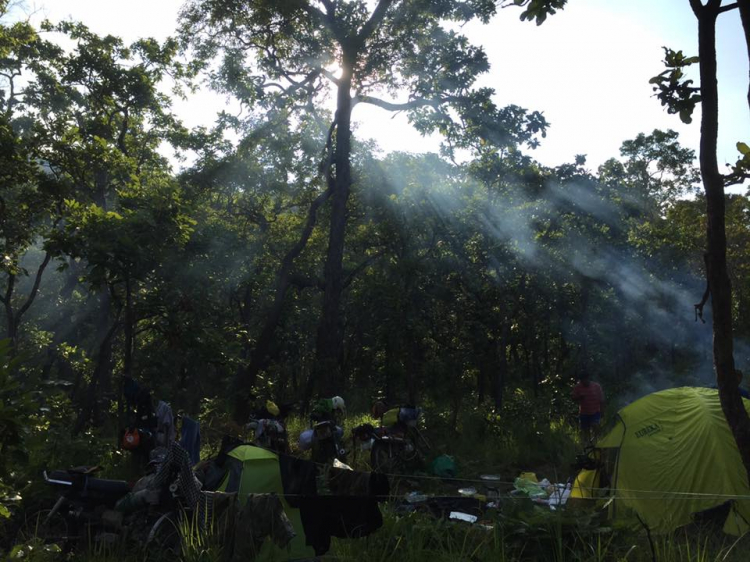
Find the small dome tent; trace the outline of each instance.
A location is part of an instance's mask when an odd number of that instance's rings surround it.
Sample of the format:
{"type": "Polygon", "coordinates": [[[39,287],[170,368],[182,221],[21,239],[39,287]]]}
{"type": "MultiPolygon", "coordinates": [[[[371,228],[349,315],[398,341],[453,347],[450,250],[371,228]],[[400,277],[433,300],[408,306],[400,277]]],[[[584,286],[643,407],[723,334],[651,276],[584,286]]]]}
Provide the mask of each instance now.
{"type": "Polygon", "coordinates": [[[218,457],[206,461],[195,470],[206,490],[236,493],[239,501],[243,506],[249,494],[277,494],[296,534],[288,549],[280,549],[269,540],[264,542],[256,560],[310,560],[329,551],[331,536],[345,539],[365,537],[382,526],[383,520],[377,503],[390,494],[387,477],[381,474],[329,468],[327,474],[329,487],[336,483],[336,494],[319,494],[317,486],[318,467],[312,462],[288,455],[278,454],[250,444],[238,444],[227,441],[218,457]]]}
{"type": "MultiPolygon", "coordinates": [[[[615,426],[596,444],[603,454],[613,460],[610,472],[612,501],[609,508],[612,519],[635,513],[653,532],[668,532],[691,522],[696,514],[728,503],[728,514],[724,523],[725,532],[738,535],[750,530],[750,492],[747,475],[738,450],[721,408],[717,389],[682,387],[652,393],[619,410],[615,426]]],[[[750,409],[750,400],[744,400],[746,408],[750,409]]]]}
{"type": "MultiPolygon", "coordinates": [[[[241,499],[249,493],[275,493],[284,498],[284,489],[279,466],[279,457],[272,452],[252,445],[240,445],[228,452],[227,472],[217,490],[227,492],[237,492],[241,499]]],[[[295,559],[309,559],[315,556],[315,550],[305,544],[305,536],[299,509],[290,508],[285,498],[283,500],[284,510],[292,523],[297,534],[290,544],[290,549],[288,553],[283,552],[268,541],[263,545],[263,549],[258,558],[262,560],[272,560],[295,559]]]]}

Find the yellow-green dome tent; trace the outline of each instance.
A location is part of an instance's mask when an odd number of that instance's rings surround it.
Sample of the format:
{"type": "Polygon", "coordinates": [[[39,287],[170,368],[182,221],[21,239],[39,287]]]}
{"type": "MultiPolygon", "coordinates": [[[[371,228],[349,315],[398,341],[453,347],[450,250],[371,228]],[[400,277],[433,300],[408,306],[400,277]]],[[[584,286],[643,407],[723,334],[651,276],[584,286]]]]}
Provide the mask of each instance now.
{"type": "Polygon", "coordinates": [[[295,529],[296,537],[291,541],[289,550],[285,552],[274,545],[269,540],[265,542],[258,556],[258,560],[283,560],[312,559],[315,555],[315,550],[305,544],[305,535],[299,509],[290,507],[284,497],[284,491],[280,472],[278,455],[270,451],[251,445],[240,445],[228,452],[229,464],[226,476],[218,488],[219,491],[237,492],[241,502],[251,493],[276,493],[281,498],[284,510],[295,529]]]}
{"type": "MultiPolygon", "coordinates": [[[[723,530],[732,534],[740,534],[750,530],[750,491],[746,472],[736,445],[721,408],[717,389],[683,387],[656,392],[639,399],[619,411],[615,427],[596,444],[605,452],[609,449],[615,460],[611,475],[613,501],[610,505],[610,516],[619,518],[635,512],[650,529],[657,532],[668,532],[691,522],[694,514],[731,502],[723,530]]],[[[745,400],[745,407],[750,409],[750,401],[745,400]]]]}
{"type": "Polygon", "coordinates": [[[206,489],[237,493],[239,503],[244,504],[249,494],[277,494],[296,534],[286,549],[280,549],[270,540],[265,541],[254,559],[260,561],[309,560],[325,554],[330,547],[331,538],[350,539],[365,537],[382,527],[383,519],[377,503],[391,492],[385,475],[341,470],[337,477],[337,494],[318,494],[315,463],[286,455],[279,455],[247,443],[233,446],[227,446],[219,463],[218,458],[206,463],[200,472],[206,489]]]}

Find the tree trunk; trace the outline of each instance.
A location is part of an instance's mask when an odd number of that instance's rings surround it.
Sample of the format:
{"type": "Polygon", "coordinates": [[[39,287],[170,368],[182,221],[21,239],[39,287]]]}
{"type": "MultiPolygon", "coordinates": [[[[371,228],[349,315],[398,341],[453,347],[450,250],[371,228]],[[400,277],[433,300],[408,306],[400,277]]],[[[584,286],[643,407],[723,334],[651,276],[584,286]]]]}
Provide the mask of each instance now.
{"type": "Polygon", "coordinates": [[[107,379],[112,368],[112,343],[120,326],[119,319],[115,318],[112,325],[108,329],[110,306],[111,301],[108,293],[104,293],[102,308],[102,316],[99,333],[106,331],[99,345],[97,355],[97,362],[81,404],[76,422],[72,431],[73,435],[79,434],[90,422],[95,409],[101,385],[107,379]]]}
{"type": "Polygon", "coordinates": [[[132,296],[132,287],[130,278],[126,276],[125,283],[125,305],[126,309],[125,314],[124,337],[123,372],[117,386],[117,403],[118,419],[122,420],[124,417],[124,405],[123,396],[125,379],[132,378],[133,370],[133,356],[135,344],[135,338],[136,322],[132,296]]]}
{"type": "Polygon", "coordinates": [[[486,382],[492,379],[492,373],[497,370],[497,342],[491,338],[487,338],[481,351],[481,356],[479,368],[477,370],[477,390],[478,406],[484,404],[486,396],[486,382]]]}
{"type": "Polygon", "coordinates": [[[245,422],[250,412],[250,394],[255,383],[258,373],[267,367],[272,345],[275,340],[276,329],[281,318],[286,295],[291,284],[290,279],[295,259],[299,256],[306,246],[316,223],[318,210],[330,196],[331,190],[329,186],[325,191],[318,195],[309,208],[305,225],[299,239],[283,258],[277,277],[274,300],[252,354],[250,364],[246,367],[239,367],[235,375],[234,385],[235,389],[234,420],[239,423],[245,422]]]}
{"type": "Polygon", "coordinates": [[[501,411],[503,404],[505,379],[508,367],[507,356],[508,337],[509,331],[507,324],[504,324],[500,335],[498,355],[498,363],[493,380],[493,387],[494,407],[496,414],[501,411]]]}
{"type": "MultiPolygon", "coordinates": [[[[750,61],[750,0],[738,0],[738,5],[746,42],[748,61],[750,61]]],[[[749,81],[747,98],[749,108],[750,106],[750,69],[748,75],[749,81]]]]}
{"type": "Polygon", "coordinates": [[[317,332],[315,374],[313,384],[317,383],[318,389],[322,394],[328,396],[336,393],[341,384],[341,362],[343,347],[343,331],[341,313],[341,299],[344,285],[343,266],[344,245],[347,220],[347,206],[352,182],[350,157],[351,153],[351,92],[352,74],[355,61],[353,56],[345,50],[343,57],[343,70],[339,82],[337,95],[335,165],[336,174],[332,197],[329,238],[324,271],[324,292],[321,318],[317,332]]]}
{"type": "Polygon", "coordinates": [[[710,292],[713,318],[713,357],[722,408],[737,445],[750,481],[750,419],[744,408],[739,389],[739,379],[735,370],[733,357],[732,294],[726,259],[725,204],[724,183],[717,164],[718,102],[717,67],[715,41],[715,25],[721,3],[712,0],[704,7],[698,1],[690,0],[699,22],[699,49],[702,110],[700,152],[700,166],[706,195],[707,211],[707,253],[706,257],[707,281],[710,292]]]}
{"type": "Polygon", "coordinates": [[[18,348],[18,335],[22,317],[31,306],[37,296],[43,274],[52,257],[51,253],[46,252],[42,262],[39,266],[36,273],[31,291],[25,301],[17,311],[13,308],[13,297],[15,289],[16,277],[14,274],[9,274],[5,295],[0,300],[4,305],[6,313],[7,336],[11,343],[10,352],[11,357],[16,355],[18,348]]]}
{"type": "Polygon", "coordinates": [[[417,382],[416,377],[419,367],[422,363],[421,344],[411,333],[407,341],[413,342],[406,350],[406,364],[407,370],[406,374],[407,394],[409,404],[415,405],[418,403],[417,382]]]}
{"type": "Polygon", "coordinates": [[[12,300],[15,284],[15,275],[9,273],[7,289],[3,301],[6,314],[6,321],[7,337],[10,341],[11,349],[11,354],[15,354],[17,343],[17,323],[15,317],[15,312],[12,304],[12,300]]]}
{"type": "Polygon", "coordinates": [[[125,378],[131,378],[133,370],[133,356],[135,341],[135,313],[133,305],[131,281],[128,276],[125,281],[126,298],[125,303],[126,309],[124,331],[125,340],[124,344],[123,374],[125,378]]]}

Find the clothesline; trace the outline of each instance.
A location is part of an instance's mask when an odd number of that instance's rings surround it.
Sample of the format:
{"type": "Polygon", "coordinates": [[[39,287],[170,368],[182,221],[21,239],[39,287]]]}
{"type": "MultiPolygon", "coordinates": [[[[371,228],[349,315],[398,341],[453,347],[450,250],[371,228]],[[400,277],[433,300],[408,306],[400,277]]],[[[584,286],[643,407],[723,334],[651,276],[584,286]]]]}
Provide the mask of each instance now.
{"type": "MultiPolygon", "coordinates": [[[[639,499],[662,500],[668,499],[677,500],[712,499],[741,500],[750,500],[750,495],[746,495],[700,492],[680,491],[669,492],[662,490],[625,489],[619,488],[616,494],[610,494],[611,488],[580,486],[590,493],[596,492],[602,500],[635,500],[639,499]]],[[[494,490],[500,487],[511,487],[515,486],[515,481],[489,480],[478,478],[444,477],[427,475],[380,472],[386,477],[398,479],[481,484],[489,490],[494,490]]],[[[428,498],[437,498],[456,499],[460,498],[469,499],[474,496],[461,495],[421,494],[428,498]]],[[[506,494],[499,496],[503,499],[528,500],[528,496],[506,494]]],[[[205,427],[209,431],[224,436],[236,438],[236,436],[210,427],[205,427]]],[[[390,495],[388,496],[368,496],[380,499],[395,499],[403,497],[390,495]]],[[[307,461],[321,467],[330,466],[323,463],[307,461]]],[[[258,446],[277,455],[283,455],[275,451],[258,446]]]]}

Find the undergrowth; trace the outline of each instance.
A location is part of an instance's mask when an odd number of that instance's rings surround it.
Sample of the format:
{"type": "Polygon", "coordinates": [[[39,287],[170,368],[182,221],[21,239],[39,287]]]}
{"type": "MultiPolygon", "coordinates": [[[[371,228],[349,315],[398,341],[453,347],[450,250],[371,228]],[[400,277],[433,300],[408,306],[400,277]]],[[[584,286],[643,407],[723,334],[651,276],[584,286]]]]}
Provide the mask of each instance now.
{"type": "MultiPolygon", "coordinates": [[[[651,540],[642,532],[616,528],[592,510],[575,511],[574,507],[558,513],[534,506],[527,500],[506,500],[499,511],[492,511],[477,525],[435,519],[423,513],[398,513],[391,504],[383,504],[384,526],[364,539],[333,539],[330,552],[322,560],[364,562],[442,561],[499,562],[511,561],[592,562],[737,562],[747,560],[748,537],[738,539],[714,533],[680,531],[671,536],[655,536],[651,540]]],[[[563,482],[574,474],[573,463],[578,446],[575,429],[565,417],[544,421],[544,416],[528,414],[537,406],[530,400],[524,406],[495,415],[480,408],[463,412],[456,427],[451,427],[444,412],[426,411],[422,430],[434,445],[424,466],[404,478],[404,482],[392,482],[392,492],[396,498],[408,490],[455,496],[462,479],[470,481],[482,474],[498,474],[504,482],[510,482],[522,471],[532,471],[552,481],[563,482]],[[430,461],[440,454],[449,454],[455,459],[458,471],[457,480],[428,479],[430,461]]],[[[170,560],[185,562],[220,562],[227,551],[223,536],[212,528],[206,533],[188,519],[180,525],[181,555],[166,555],[121,547],[96,545],[69,555],[35,541],[15,546],[0,555],[1,561],[55,562],[65,560],[88,562],[160,562],[170,560]]],[[[111,478],[128,470],[128,459],[115,450],[113,439],[87,435],[74,442],[65,442],[61,435],[58,443],[33,451],[30,459],[35,467],[44,464],[41,456],[46,453],[58,464],[82,458],[86,442],[90,443],[90,464],[104,463],[111,478]]],[[[354,414],[345,419],[345,445],[350,451],[348,461],[356,469],[369,470],[369,452],[352,450],[351,429],[363,423],[377,424],[369,414],[354,414]]],[[[310,425],[305,416],[293,415],[287,421],[293,455],[306,456],[298,447],[297,436],[310,425]]],[[[207,432],[203,452],[204,457],[217,452],[219,438],[207,432]]]]}

